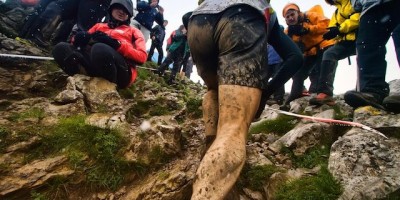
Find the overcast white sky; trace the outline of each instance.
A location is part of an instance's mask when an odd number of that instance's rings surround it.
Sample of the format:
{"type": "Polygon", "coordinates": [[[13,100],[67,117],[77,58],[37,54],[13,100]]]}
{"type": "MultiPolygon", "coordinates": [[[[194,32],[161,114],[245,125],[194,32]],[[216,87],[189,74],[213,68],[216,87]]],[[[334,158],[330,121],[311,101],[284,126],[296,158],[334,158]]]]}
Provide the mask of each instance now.
{"type": "MultiPolygon", "coordinates": [[[[168,20],[169,24],[166,29],[167,36],[181,24],[181,18],[185,13],[194,9],[197,7],[197,0],[160,0],[160,5],[165,8],[164,18],[168,20]]],[[[355,88],[357,78],[356,69],[356,64],[355,55],[351,59],[351,65],[348,65],[347,59],[340,61],[336,74],[334,86],[335,87],[334,94],[340,94],[355,88]]],[[[271,0],[271,4],[277,13],[280,24],[286,26],[281,13],[283,8],[287,3],[292,2],[298,4],[302,11],[306,11],[316,4],[322,5],[326,17],[331,18],[332,14],[335,10],[335,6],[330,6],[323,0],[293,0],[289,1],[285,0],[271,0]]],[[[396,79],[400,79],[400,69],[396,57],[392,40],[389,40],[387,47],[387,53],[386,57],[388,64],[386,79],[388,81],[396,79]]],[[[192,79],[197,82],[200,78],[194,72],[192,75],[192,79]]],[[[290,92],[291,80],[285,86],[286,92],[290,92]]],[[[306,87],[310,83],[306,80],[306,87]]],[[[148,43],[148,48],[150,47],[150,43],[148,43]]]]}

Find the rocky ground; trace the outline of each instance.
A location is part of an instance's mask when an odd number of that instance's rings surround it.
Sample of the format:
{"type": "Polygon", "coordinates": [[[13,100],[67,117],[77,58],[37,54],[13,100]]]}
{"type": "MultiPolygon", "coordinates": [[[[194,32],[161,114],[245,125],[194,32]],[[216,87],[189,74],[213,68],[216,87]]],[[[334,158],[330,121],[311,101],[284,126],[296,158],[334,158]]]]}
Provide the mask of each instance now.
{"type": "MultiPolygon", "coordinates": [[[[139,78],[132,88],[120,90],[106,80],[79,75],[68,77],[51,61],[13,58],[1,56],[0,61],[0,199],[160,199],[165,200],[190,199],[192,181],[204,150],[204,129],[201,117],[201,101],[205,88],[186,79],[179,79],[178,83],[171,86],[166,84],[164,79],[143,68],[139,68],[139,78]]],[[[309,116],[354,122],[364,125],[363,127],[346,126],[341,123],[328,123],[285,115],[276,110],[279,106],[266,107],[261,119],[251,125],[247,146],[247,161],[240,178],[227,199],[250,199],[254,200],[271,199],[397,199],[400,194],[400,140],[400,115],[369,107],[365,107],[354,110],[344,103],[342,95],[337,95],[337,105],[316,107],[308,105],[308,96],[292,102],[290,112],[309,116]]],[[[0,33],[0,54],[9,54],[48,56],[48,50],[38,48],[26,41],[15,38],[11,30],[0,33]]],[[[392,93],[400,94],[400,79],[390,83],[392,93]]],[[[5,23],[7,16],[1,13],[0,23],[5,23]]],[[[144,67],[153,68],[154,63],[147,63],[144,67]]]]}

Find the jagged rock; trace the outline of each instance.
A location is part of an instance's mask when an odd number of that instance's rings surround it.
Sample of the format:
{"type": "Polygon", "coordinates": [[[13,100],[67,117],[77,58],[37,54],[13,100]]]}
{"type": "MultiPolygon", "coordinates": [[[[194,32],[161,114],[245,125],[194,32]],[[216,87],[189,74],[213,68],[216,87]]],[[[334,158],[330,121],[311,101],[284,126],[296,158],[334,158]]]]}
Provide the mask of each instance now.
{"type": "Polygon", "coordinates": [[[252,189],[244,188],[243,191],[248,198],[249,196],[249,199],[254,200],[264,200],[263,196],[261,192],[250,190],[252,189]]]}
{"type": "Polygon", "coordinates": [[[384,134],[389,135],[396,135],[400,130],[400,114],[390,114],[382,110],[380,110],[370,106],[366,106],[368,107],[363,107],[359,108],[354,111],[354,119],[353,121],[370,127],[376,129],[384,134]]]}
{"type": "Polygon", "coordinates": [[[399,173],[400,165],[400,141],[397,139],[386,139],[372,132],[362,129],[354,128],[336,141],[332,146],[329,161],[329,169],[335,178],[340,181],[344,188],[344,192],[339,199],[381,199],[400,188],[400,177],[399,173]]]}
{"type": "Polygon", "coordinates": [[[179,126],[173,125],[157,125],[151,129],[145,132],[138,130],[132,139],[129,146],[128,151],[125,155],[126,159],[131,161],[138,162],[142,162],[148,164],[157,164],[162,161],[178,154],[181,150],[181,130],[179,126]]]}
{"type": "MultiPolygon", "coordinates": [[[[316,122],[318,123],[306,123],[308,124],[300,123],[293,129],[269,146],[269,148],[275,152],[279,152],[282,146],[289,147],[294,147],[293,152],[297,155],[301,155],[305,153],[308,149],[316,145],[320,144],[323,139],[332,137],[334,133],[332,129],[332,125],[316,122]]],[[[324,116],[323,118],[333,119],[334,114],[333,110],[327,110],[315,116],[316,117],[324,116]]]]}
{"type": "Polygon", "coordinates": [[[30,137],[29,141],[24,141],[10,146],[6,148],[5,152],[8,153],[20,150],[27,150],[30,146],[31,148],[31,145],[37,144],[39,141],[39,137],[36,136],[31,138],[30,137]]]}
{"type": "Polygon", "coordinates": [[[63,164],[67,159],[66,157],[62,156],[41,160],[35,161],[15,170],[10,174],[4,177],[0,181],[0,197],[4,196],[11,193],[21,190],[28,190],[38,186],[43,185],[47,181],[52,178],[57,176],[60,177],[66,177],[74,173],[74,171],[70,169],[64,167],[63,164]]]}
{"type": "Polygon", "coordinates": [[[263,152],[259,152],[261,151],[261,149],[254,145],[247,145],[246,148],[246,161],[249,165],[253,166],[262,165],[271,165],[273,164],[264,154],[263,156],[263,152]]]}
{"type": "Polygon", "coordinates": [[[193,159],[190,155],[189,157],[183,156],[184,160],[179,160],[173,163],[168,170],[161,170],[153,176],[147,179],[142,181],[140,186],[128,190],[127,194],[121,199],[124,200],[138,199],[145,200],[161,199],[165,200],[190,199],[191,193],[191,184],[195,174],[199,160],[197,159],[193,159]]]}
{"type": "Polygon", "coordinates": [[[100,113],[95,113],[90,115],[86,118],[85,122],[90,125],[95,126],[102,128],[118,129],[126,133],[129,129],[129,124],[126,122],[125,115],[115,115],[100,113]]]}
{"type": "Polygon", "coordinates": [[[279,105],[275,104],[271,106],[269,106],[267,105],[262,113],[260,117],[260,120],[272,120],[276,119],[279,115],[279,113],[273,110],[272,109],[274,109],[279,110],[279,105]],[[271,109],[269,108],[273,108],[271,109]]]}
{"type": "Polygon", "coordinates": [[[291,102],[290,103],[290,107],[289,111],[295,113],[300,113],[306,108],[311,97],[306,96],[306,97],[299,98],[294,100],[291,102]]]}
{"type": "Polygon", "coordinates": [[[68,86],[68,88],[74,88],[83,94],[89,112],[113,112],[115,113],[123,111],[122,104],[123,102],[119,94],[116,89],[116,84],[110,82],[104,79],[95,77],[90,77],[83,75],[77,74],[67,80],[69,80],[68,84],[75,84],[75,86],[68,86]]]}

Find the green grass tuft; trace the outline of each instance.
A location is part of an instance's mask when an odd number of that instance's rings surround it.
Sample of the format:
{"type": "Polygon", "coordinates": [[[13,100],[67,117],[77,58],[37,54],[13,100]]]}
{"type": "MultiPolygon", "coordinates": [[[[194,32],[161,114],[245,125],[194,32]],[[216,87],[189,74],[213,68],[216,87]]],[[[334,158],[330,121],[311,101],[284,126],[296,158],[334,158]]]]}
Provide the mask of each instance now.
{"type": "Polygon", "coordinates": [[[326,166],[322,166],[320,172],[315,176],[311,176],[305,177],[292,181],[285,183],[280,187],[278,189],[276,193],[276,200],[298,200],[311,199],[336,200],[342,193],[342,188],[338,181],[331,175],[326,166]]]}
{"type": "Polygon", "coordinates": [[[202,116],[202,110],[200,109],[202,105],[202,99],[198,98],[189,98],[186,103],[187,111],[188,115],[194,118],[201,118],[202,116]]]}
{"type": "Polygon", "coordinates": [[[35,107],[32,108],[24,112],[20,113],[13,113],[9,118],[9,120],[15,122],[20,121],[31,118],[40,120],[44,118],[45,117],[45,113],[43,109],[35,107]]]}
{"type": "Polygon", "coordinates": [[[36,148],[31,150],[26,162],[35,159],[47,157],[50,155],[67,154],[71,166],[83,176],[87,174],[86,179],[88,185],[92,188],[100,188],[115,189],[124,181],[124,175],[131,171],[131,165],[125,161],[120,151],[126,144],[126,140],[117,130],[103,129],[85,124],[85,119],[82,115],[69,118],[63,119],[58,124],[43,131],[41,143],[36,148]]]}
{"type": "Polygon", "coordinates": [[[251,127],[249,131],[249,134],[266,133],[274,133],[279,135],[283,135],[294,128],[298,120],[294,117],[285,115],[279,115],[277,119],[273,120],[267,120],[263,122],[251,127]]]}
{"type": "Polygon", "coordinates": [[[268,181],[272,174],[273,174],[280,171],[283,171],[274,165],[263,165],[255,166],[251,167],[246,165],[243,170],[240,177],[241,177],[239,183],[240,184],[253,190],[259,191],[263,191],[263,187],[268,181]]]}
{"type": "Polygon", "coordinates": [[[284,153],[288,154],[293,162],[293,165],[297,168],[308,168],[310,169],[322,164],[323,164],[327,165],[330,152],[330,149],[324,145],[320,146],[316,146],[312,148],[307,150],[303,155],[299,156],[295,156],[292,151],[288,148],[284,147],[281,150],[282,153],[284,153]]]}

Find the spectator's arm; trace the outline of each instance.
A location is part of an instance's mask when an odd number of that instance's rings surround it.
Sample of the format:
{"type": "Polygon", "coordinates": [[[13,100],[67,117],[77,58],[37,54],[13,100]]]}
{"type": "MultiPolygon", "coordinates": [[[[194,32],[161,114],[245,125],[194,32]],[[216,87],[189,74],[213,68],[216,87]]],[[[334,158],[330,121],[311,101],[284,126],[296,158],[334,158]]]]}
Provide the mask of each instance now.
{"type": "Polygon", "coordinates": [[[133,39],[132,37],[133,43],[123,42],[122,41],[121,46],[118,50],[118,52],[122,54],[124,57],[134,61],[135,62],[139,64],[143,64],[147,59],[147,55],[145,42],[144,37],[140,30],[136,29],[133,28],[132,33],[133,39]]]}
{"type": "Polygon", "coordinates": [[[308,14],[307,12],[307,17],[310,19],[311,23],[309,24],[305,24],[304,27],[305,28],[309,30],[310,34],[314,35],[318,35],[326,33],[329,25],[330,19],[329,19],[324,16],[314,12],[309,12],[308,14]]]}
{"type": "Polygon", "coordinates": [[[350,18],[345,20],[339,27],[339,31],[342,33],[348,33],[353,31],[359,27],[359,23],[360,13],[353,13],[350,17],[350,18]]]}
{"type": "Polygon", "coordinates": [[[163,13],[162,15],[159,11],[155,17],[155,19],[156,23],[160,25],[161,26],[163,26],[164,20],[163,13]]]}

